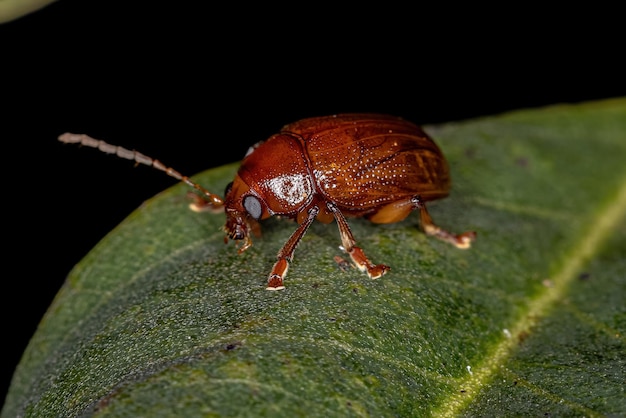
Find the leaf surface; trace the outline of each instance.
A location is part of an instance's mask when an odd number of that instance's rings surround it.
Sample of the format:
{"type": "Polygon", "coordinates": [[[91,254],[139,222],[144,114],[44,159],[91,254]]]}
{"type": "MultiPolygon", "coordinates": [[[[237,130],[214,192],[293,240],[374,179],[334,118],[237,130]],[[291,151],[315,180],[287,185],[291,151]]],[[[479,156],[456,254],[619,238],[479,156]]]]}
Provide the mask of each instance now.
{"type": "MultiPolygon", "coordinates": [[[[430,213],[439,225],[456,232],[475,230],[479,235],[471,250],[459,250],[420,233],[416,215],[398,224],[374,225],[359,219],[348,220],[359,243],[374,262],[390,264],[392,272],[375,281],[353,269],[342,271],[333,260],[340,242],[337,226],[315,223],[301,242],[281,293],[263,290],[276,253],[296,227],[292,222],[272,218],[263,225],[263,234],[248,251],[238,256],[233,244],[223,245],[224,215],[189,212],[186,186],[177,185],[147,201],[106,237],[74,268],[34,335],[17,370],[1,416],[288,416],[485,416],[506,415],[597,416],[625,414],[626,254],[626,99],[618,99],[516,111],[502,115],[427,127],[450,161],[453,189],[449,198],[429,204],[430,213]]],[[[230,165],[203,172],[194,179],[212,191],[224,190],[238,166],[230,165]]]]}

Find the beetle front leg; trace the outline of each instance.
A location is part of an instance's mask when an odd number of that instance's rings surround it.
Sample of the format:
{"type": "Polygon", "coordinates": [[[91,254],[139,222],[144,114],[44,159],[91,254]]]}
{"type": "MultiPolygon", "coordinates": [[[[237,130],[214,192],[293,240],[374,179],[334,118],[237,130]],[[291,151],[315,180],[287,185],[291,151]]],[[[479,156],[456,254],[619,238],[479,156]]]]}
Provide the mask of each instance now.
{"type": "Polygon", "coordinates": [[[268,279],[267,290],[281,290],[285,288],[283,282],[283,280],[287,273],[291,261],[292,261],[295,250],[298,244],[312,223],[319,212],[319,208],[317,206],[309,209],[307,218],[298,227],[281,249],[277,255],[278,260],[274,265],[268,279]]]}
{"type": "Polygon", "coordinates": [[[435,236],[437,238],[443,241],[450,243],[458,248],[463,249],[470,248],[472,242],[476,237],[476,232],[471,231],[456,235],[444,230],[435,224],[432,219],[426,208],[425,204],[418,195],[412,199],[413,206],[420,211],[420,220],[422,228],[427,235],[435,236]]]}
{"type": "Polygon", "coordinates": [[[358,269],[367,273],[370,278],[375,279],[380,277],[390,270],[390,267],[382,264],[376,265],[371,262],[360,247],[356,246],[356,242],[347,222],[344,216],[334,203],[327,203],[327,207],[333,214],[336,220],[340,233],[343,249],[347,252],[358,269]]]}
{"type": "Polygon", "coordinates": [[[223,213],[223,201],[221,202],[215,199],[209,199],[205,196],[203,197],[193,192],[188,192],[187,195],[191,202],[189,205],[190,209],[195,212],[204,212],[208,211],[216,213],[223,213]]]}

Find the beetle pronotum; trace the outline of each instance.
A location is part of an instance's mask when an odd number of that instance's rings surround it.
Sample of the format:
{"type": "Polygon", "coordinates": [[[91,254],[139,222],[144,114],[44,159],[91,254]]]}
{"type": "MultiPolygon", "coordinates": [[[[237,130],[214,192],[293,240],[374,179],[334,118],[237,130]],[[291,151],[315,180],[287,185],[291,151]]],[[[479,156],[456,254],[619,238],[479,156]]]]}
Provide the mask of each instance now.
{"type": "Polygon", "coordinates": [[[334,219],[338,225],[343,249],[357,267],[373,279],[379,278],[391,269],[388,265],[372,263],[357,244],[347,222],[346,217],[363,217],[375,223],[394,223],[403,220],[414,210],[419,210],[421,228],[427,233],[462,249],[469,248],[476,235],[474,231],[455,235],[436,225],[427,211],[425,202],[446,197],[451,186],[447,161],[434,141],[417,125],[397,117],[378,114],[340,114],[304,119],[284,126],[280,132],[251,147],[245,156],[235,177],[226,190],[224,198],[210,192],[177,171],[145,155],[80,134],[65,133],[59,137],[60,142],[81,144],[156,168],[192,187],[197,192],[190,207],[196,211],[223,207],[226,215],[225,243],[229,238],[236,241],[239,254],[251,245],[250,231],[257,233],[261,230],[258,222],[274,215],[294,219],[299,225],[277,255],[277,260],[268,277],[267,290],[284,290],[283,281],[298,244],[314,220],[329,224],[334,219]]]}

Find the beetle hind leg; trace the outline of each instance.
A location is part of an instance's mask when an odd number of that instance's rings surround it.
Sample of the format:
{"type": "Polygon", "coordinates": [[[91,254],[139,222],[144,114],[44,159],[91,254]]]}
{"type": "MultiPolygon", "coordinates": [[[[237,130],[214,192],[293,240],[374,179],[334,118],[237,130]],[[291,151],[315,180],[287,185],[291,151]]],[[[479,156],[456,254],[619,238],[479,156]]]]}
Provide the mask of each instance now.
{"type": "Polygon", "coordinates": [[[336,220],[340,232],[343,248],[350,256],[353,262],[359,270],[367,273],[370,278],[376,279],[384,275],[390,268],[389,266],[381,264],[376,265],[369,260],[361,248],[355,245],[356,242],[347,222],[341,211],[333,204],[327,203],[328,208],[333,214],[336,220]]]}
{"type": "Polygon", "coordinates": [[[460,234],[454,234],[444,230],[435,224],[427,210],[424,202],[417,196],[412,199],[413,206],[419,210],[421,226],[425,233],[446,242],[450,243],[456,247],[462,249],[469,249],[472,241],[476,238],[476,232],[470,231],[460,234]]]}

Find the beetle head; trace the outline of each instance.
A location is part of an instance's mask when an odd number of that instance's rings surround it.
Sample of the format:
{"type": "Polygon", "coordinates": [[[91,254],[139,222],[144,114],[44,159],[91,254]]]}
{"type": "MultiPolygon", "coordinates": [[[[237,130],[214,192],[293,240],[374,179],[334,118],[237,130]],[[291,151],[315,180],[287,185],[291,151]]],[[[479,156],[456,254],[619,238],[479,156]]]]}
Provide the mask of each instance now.
{"type": "Polygon", "coordinates": [[[260,227],[257,221],[263,220],[275,215],[296,218],[304,206],[312,200],[314,189],[300,142],[291,135],[277,134],[267,140],[253,145],[245,156],[233,181],[226,189],[224,201],[226,217],[226,224],[224,228],[228,238],[241,242],[240,253],[251,245],[250,231],[259,236],[260,227]]]}
{"type": "Polygon", "coordinates": [[[225,204],[226,222],[224,229],[226,233],[225,242],[227,242],[229,238],[241,244],[238,250],[240,253],[244,251],[253,244],[250,237],[250,232],[259,235],[260,229],[259,225],[257,221],[267,214],[264,202],[252,192],[249,186],[237,175],[234,180],[227,187],[225,193],[225,204]]]}

